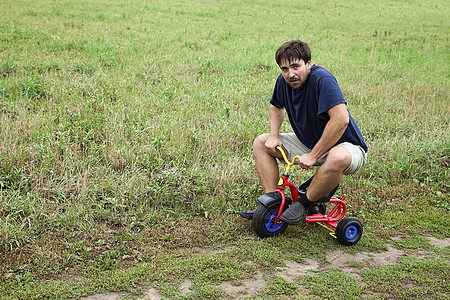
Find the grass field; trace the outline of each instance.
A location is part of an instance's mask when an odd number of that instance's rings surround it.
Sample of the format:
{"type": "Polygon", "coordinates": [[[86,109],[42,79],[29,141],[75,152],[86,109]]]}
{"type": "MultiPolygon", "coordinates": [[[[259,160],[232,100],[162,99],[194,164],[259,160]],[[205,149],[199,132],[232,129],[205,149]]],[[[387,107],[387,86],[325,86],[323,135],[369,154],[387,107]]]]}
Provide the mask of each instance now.
{"type": "MultiPolygon", "coordinates": [[[[449,58],[450,13],[447,1],[308,1],[160,1],[95,0],[91,1],[5,0],[0,2],[0,285],[0,299],[52,299],[75,298],[107,291],[122,291],[122,298],[140,298],[146,287],[153,287],[160,297],[171,299],[225,299],[229,298],[290,299],[400,299],[423,298],[446,299],[450,293],[449,246],[437,247],[429,243],[429,238],[447,241],[450,237],[450,143],[449,58]],[[291,227],[279,238],[258,240],[249,222],[240,219],[234,211],[256,206],[256,199],[262,192],[253,166],[252,141],[257,135],[268,131],[268,104],[278,71],[273,53],[284,41],[299,38],[311,44],[313,63],[326,67],[335,75],[347,99],[350,112],[359,125],[369,146],[369,162],[362,171],[344,179],[337,194],[347,194],[350,214],[364,223],[364,237],[353,247],[342,247],[319,227],[311,224],[291,227]],[[338,249],[355,256],[359,253],[383,253],[392,247],[405,253],[392,265],[363,268],[356,260],[349,265],[362,274],[356,278],[337,268],[327,268],[326,254],[338,249]],[[320,264],[314,274],[294,276],[291,281],[276,275],[277,268],[285,267],[288,259],[302,264],[314,260],[320,264]],[[253,294],[245,289],[237,296],[222,288],[227,281],[238,287],[260,275],[265,286],[253,294]],[[184,279],[193,283],[186,293],[179,286],[184,279]]],[[[312,174],[294,169],[291,177],[295,183],[312,174]]],[[[291,130],[287,121],[281,130],[291,130]]]]}

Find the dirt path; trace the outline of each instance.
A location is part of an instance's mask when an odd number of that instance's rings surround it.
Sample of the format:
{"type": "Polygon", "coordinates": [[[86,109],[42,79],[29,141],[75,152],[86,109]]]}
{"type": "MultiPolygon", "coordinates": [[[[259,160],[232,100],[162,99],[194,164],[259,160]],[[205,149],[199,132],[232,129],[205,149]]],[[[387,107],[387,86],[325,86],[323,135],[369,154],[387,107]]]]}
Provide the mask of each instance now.
{"type": "MultiPolygon", "coordinates": [[[[299,263],[285,259],[285,267],[278,268],[274,275],[291,281],[300,275],[312,275],[317,274],[317,270],[325,270],[334,268],[338,268],[357,279],[360,279],[358,272],[362,269],[371,269],[378,266],[394,265],[405,252],[388,245],[388,250],[380,253],[374,253],[364,252],[353,254],[349,254],[337,249],[329,253],[326,257],[328,264],[324,267],[319,265],[317,261],[306,259],[304,263],[299,263]],[[357,263],[361,267],[357,269],[348,266],[349,262],[357,263]]],[[[256,294],[262,289],[267,286],[262,274],[258,273],[252,278],[244,280],[242,284],[238,286],[234,285],[230,282],[223,282],[218,286],[235,299],[242,299],[256,294]]],[[[82,300],[114,300],[127,295],[126,293],[122,293],[108,292],[109,293],[97,294],[82,298],[82,300]]],[[[162,298],[154,288],[148,288],[138,300],[157,300],[162,298]]],[[[442,240],[432,237],[427,237],[428,241],[433,245],[437,247],[443,248],[450,245],[450,237],[442,240]]],[[[192,283],[188,278],[181,282],[180,289],[181,293],[189,293],[192,283]]]]}

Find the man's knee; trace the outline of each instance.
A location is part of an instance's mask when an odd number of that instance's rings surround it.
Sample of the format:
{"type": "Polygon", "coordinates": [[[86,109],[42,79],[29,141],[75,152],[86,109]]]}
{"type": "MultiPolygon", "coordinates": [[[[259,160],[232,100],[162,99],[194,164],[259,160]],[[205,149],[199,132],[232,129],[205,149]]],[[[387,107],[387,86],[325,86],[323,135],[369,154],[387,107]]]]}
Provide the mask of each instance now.
{"type": "Polygon", "coordinates": [[[328,154],[324,165],[329,169],[333,171],[337,171],[342,172],[347,168],[349,167],[352,161],[352,159],[351,155],[349,151],[343,147],[339,146],[335,146],[330,150],[328,154]]]}
{"type": "Polygon", "coordinates": [[[264,150],[265,150],[265,144],[268,138],[268,134],[262,134],[258,136],[254,139],[253,146],[253,151],[254,153],[257,152],[264,150]]]}

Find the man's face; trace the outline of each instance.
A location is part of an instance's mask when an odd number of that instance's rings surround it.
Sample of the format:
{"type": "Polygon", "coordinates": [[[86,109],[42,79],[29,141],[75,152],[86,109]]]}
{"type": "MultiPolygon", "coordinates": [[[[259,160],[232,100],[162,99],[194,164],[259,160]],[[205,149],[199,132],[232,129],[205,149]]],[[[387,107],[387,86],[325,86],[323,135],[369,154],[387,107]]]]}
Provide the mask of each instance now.
{"type": "Polygon", "coordinates": [[[286,81],[291,87],[295,89],[299,89],[303,86],[307,79],[311,68],[311,61],[305,62],[301,59],[294,59],[289,62],[288,60],[282,60],[280,64],[280,68],[283,76],[286,81]]]}

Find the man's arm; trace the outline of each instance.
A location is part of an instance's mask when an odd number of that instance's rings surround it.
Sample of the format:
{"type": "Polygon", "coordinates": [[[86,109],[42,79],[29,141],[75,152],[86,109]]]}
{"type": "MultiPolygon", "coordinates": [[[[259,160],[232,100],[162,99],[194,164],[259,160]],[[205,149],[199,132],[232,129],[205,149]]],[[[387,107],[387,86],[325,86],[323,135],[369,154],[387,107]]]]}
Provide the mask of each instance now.
{"type": "Polygon", "coordinates": [[[269,137],[265,144],[266,147],[271,150],[275,153],[277,150],[276,151],[276,146],[282,146],[282,142],[279,138],[279,131],[285,116],[285,109],[283,108],[279,108],[273,105],[271,105],[269,113],[269,118],[270,130],[269,137]]]}
{"type": "Polygon", "coordinates": [[[345,131],[349,122],[349,115],[345,104],[341,103],[331,108],[328,112],[330,118],[326,125],[321,137],[314,147],[311,152],[302,156],[299,161],[300,166],[305,169],[312,169],[314,165],[321,156],[332,148],[341,137],[345,131]]]}

